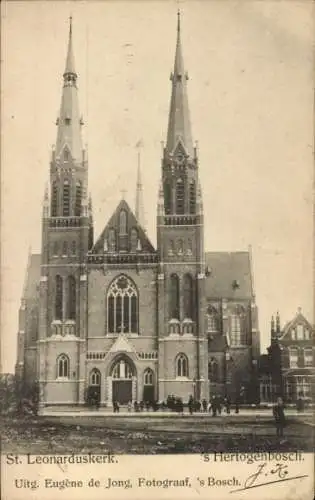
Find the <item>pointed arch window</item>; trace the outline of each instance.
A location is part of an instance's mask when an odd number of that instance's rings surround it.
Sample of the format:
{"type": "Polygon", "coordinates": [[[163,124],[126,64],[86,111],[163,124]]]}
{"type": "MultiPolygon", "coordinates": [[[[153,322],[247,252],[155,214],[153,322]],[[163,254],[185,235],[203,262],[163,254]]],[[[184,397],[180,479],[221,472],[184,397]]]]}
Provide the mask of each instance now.
{"type": "Polygon", "coordinates": [[[179,238],[177,242],[177,251],[178,255],[183,255],[184,251],[184,244],[183,239],[179,238]]]}
{"type": "Polygon", "coordinates": [[[68,319],[75,320],[76,316],[76,282],[75,277],[71,275],[71,276],[68,277],[68,310],[68,314],[67,315],[68,319]]]}
{"type": "Polygon", "coordinates": [[[184,309],[184,317],[193,320],[194,313],[193,308],[193,280],[190,274],[185,274],[183,283],[183,287],[184,309]]]}
{"type": "Polygon", "coordinates": [[[179,279],[177,275],[176,274],[172,274],[170,278],[170,315],[172,319],[178,319],[179,321],[179,279]]]}
{"type": "Polygon", "coordinates": [[[245,312],[244,308],[240,306],[236,306],[233,310],[230,316],[230,341],[232,346],[237,346],[245,344],[245,338],[246,334],[245,329],[245,312]]]}
{"type": "Polygon", "coordinates": [[[144,373],[144,385],[153,385],[153,371],[149,368],[147,368],[144,373]]]}
{"type": "Polygon", "coordinates": [[[109,229],[108,238],[108,251],[111,252],[115,252],[116,250],[116,234],[114,229],[109,229]]]}
{"type": "Polygon", "coordinates": [[[69,242],[65,241],[63,243],[62,255],[65,256],[69,255],[68,254],[68,243],[69,242]]]}
{"type": "Polygon", "coordinates": [[[126,235],[127,233],[127,214],[125,210],[121,210],[120,212],[119,219],[119,234],[122,235],[126,235]]]}
{"type": "Polygon", "coordinates": [[[179,377],[188,377],[188,372],[189,374],[188,367],[188,360],[187,356],[183,354],[179,354],[176,359],[176,376],[179,377]]]}
{"type": "Polygon", "coordinates": [[[51,215],[52,217],[56,217],[57,215],[58,197],[58,190],[57,183],[55,182],[53,182],[52,186],[52,190],[51,207],[51,215]]]}
{"type": "Polygon", "coordinates": [[[99,370],[95,368],[90,372],[90,378],[89,376],[90,381],[90,385],[95,386],[100,386],[101,382],[101,375],[99,370]]]}
{"type": "MultiPolygon", "coordinates": [[[[64,150],[63,157],[65,162],[68,162],[70,158],[69,150],[65,148],[64,150]]],[[[65,124],[68,124],[66,120],[68,119],[66,118],[65,120],[65,124]]]]}
{"type": "Polygon", "coordinates": [[[212,306],[207,307],[206,319],[206,323],[207,333],[214,333],[218,332],[219,322],[218,313],[216,309],[212,306]]]}
{"type": "Polygon", "coordinates": [[[132,379],[133,374],[133,370],[129,362],[128,362],[124,359],[120,359],[115,365],[112,371],[111,375],[113,379],[132,379]]]}
{"type": "Polygon", "coordinates": [[[68,356],[64,354],[61,354],[57,359],[57,378],[69,378],[70,370],[70,365],[68,356]]]}
{"type": "Polygon", "coordinates": [[[59,252],[59,245],[58,241],[55,241],[53,245],[53,256],[58,256],[59,252]]]}
{"type": "Polygon", "coordinates": [[[196,189],[195,182],[193,179],[190,183],[189,188],[189,213],[191,214],[195,214],[196,210],[196,189]]]}
{"type": "Polygon", "coordinates": [[[63,188],[63,216],[69,216],[70,214],[70,185],[68,181],[64,181],[63,188]]]}
{"type": "Polygon", "coordinates": [[[130,232],[130,248],[131,252],[136,252],[138,248],[138,232],[136,228],[132,228],[130,232]]]}
{"type": "Polygon", "coordinates": [[[184,182],[182,178],[179,178],[176,183],[176,214],[183,214],[185,213],[184,200],[184,195],[185,187],[184,182]]]}
{"type": "Polygon", "coordinates": [[[75,206],[75,214],[76,216],[80,216],[81,214],[82,196],[82,185],[80,181],[79,180],[76,184],[75,206]]]}
{"type": "Polygon", "coordinates": [[[63,281],[61,276],[57,275],[55,278],[55,319],[58,320],[62,320],[63,318],[63,281]]]}
{"type": "Polygon", "coordinates": [[[165,182],[164,187],[164,204],[165,214],[168,215],[171,213],[171,205],[172,191],[171,186],[169,182],[165,182]]]}
{"type": "Polygon", "coordinates": [[[72,255],[76,255],[76,241],[73,240],[71,244],[71,253],[72,255]]]}
{"type": "Polygon", "coordinates": [[[138,292],[133,282],[128,277],[121,275],[112,282],[107,295],[107,308],[108,312],[107,316],[108,322],[108,333],[138,333],[138,292]]]}

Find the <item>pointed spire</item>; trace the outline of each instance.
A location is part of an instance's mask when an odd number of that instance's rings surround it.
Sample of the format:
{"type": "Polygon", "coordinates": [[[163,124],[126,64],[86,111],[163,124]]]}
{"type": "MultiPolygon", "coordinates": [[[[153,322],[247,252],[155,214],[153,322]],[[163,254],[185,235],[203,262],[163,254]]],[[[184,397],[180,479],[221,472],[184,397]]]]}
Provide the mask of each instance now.
{"type": "Polygon", "coordinates": [[[63,76],[65,77],[67,75],[73,75],[76,79],[77,75],[75,69],[74,59],[72,43],[72,16],[70,16],[69,21],[69,33],[68,48],[66,62],[65,71],[63,76]]]}
{"type": "Polygon", "coordinates": [[[275,331],[275,323],[274,316],[272,316],[271,319],[271,334],[272,338],[275,331]]]}
{"type": "Polygon", "coordinates": [[[157,214],[160,216],[164,216],[165,214],[164,200],[163,185],[161,180],[159,188],[158,197],[157,214]]]}
{"type": "Polygon", "coordinates": [[[185,72],[181,44],[181,36],[180,13],[178,10],[177,29],[177,37],[175,57],[174,70],[171,75],[172,87],[172,92],[170,105],[168,129],[167,138],[166,151],[169,155],[173,153],[178,142],[180,139],[184,146],[186,153],[192,157],[194,156],[194,152],[191,129],[187,95],[186,83],[188,79],[187,73],[185,72]]]}
{"type": "Polygon", "coordinates": [[[83,157],[82,148],[81,126],[82,120],[79,110],[76,80],[77,82],[77,74],[75,70],[72,41],[72,18],[70,17],[69,37],[65,70],[63,77],[64,82],[61,101],[60,112],[56,122],[58,128],[55,155],[56,158],[68,162],[72,160],[76,162],[82,162],[83,157]]]}
{"type": "Polygon", "coordinates": [[[49,196],[48,187],[48,183],[46,183],[45,187],[43,203],[43,217],[45,218],[49,217],[49,196]]]}
{"type": "Polygon", "coordinates": [[[136,146],[138,150],[138,154],[137,156],[138,160],[137,167],[137,174],[136,195],[135,212],[136,218],[141,227],[145,230],[145,221],[144,208],[143,193],[143,189],[141,177],[141,153],[142,141],[138,141],[136,146]]]}

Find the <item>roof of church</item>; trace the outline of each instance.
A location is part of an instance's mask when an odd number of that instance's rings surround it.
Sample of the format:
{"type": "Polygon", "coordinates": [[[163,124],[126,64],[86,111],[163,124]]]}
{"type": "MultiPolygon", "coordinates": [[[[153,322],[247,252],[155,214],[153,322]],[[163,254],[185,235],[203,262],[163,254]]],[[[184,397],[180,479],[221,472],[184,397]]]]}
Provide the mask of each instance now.
{"type": "Polygon", "coordinates": [[[23,293],[23,299],[27,300],[28,299],[34,299],[38,296],[39,292],[38,286],[40,278],[40,274],[41,254],[30,254],[29,257],[26,273],[24,286],[23,293]]]}
{"type": "Polygon", "coordinates": [[[206,280],[206,294],[208,298],[245,299],[251,299],[253,295],[252,278],[251,273],[250,252],[206,252],[205,256],[206,264],[210,273],[206,280]]]}

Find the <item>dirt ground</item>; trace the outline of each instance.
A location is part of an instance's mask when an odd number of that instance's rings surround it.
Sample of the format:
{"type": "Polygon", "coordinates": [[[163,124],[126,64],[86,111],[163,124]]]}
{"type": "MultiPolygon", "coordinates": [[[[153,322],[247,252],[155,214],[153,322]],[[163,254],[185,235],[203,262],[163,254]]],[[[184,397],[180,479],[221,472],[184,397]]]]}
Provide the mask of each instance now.
{"type": "Polygon", "coordinates": [[[16,418],[2,416],[0,420],[1,432],[1,453],[59,454],[82,453],[111,453],[124,454],[206,453],[217,451],[271,451],[276,450],[313,451],[312,442],[313,427],[298,419],[288,420],[284,438],[280,441],[275,435],[275,429],[272,419],[250,419],[246,418],[230,419],[214,418],[204,419],[187,419],[176,416],[168,418],[140,419],[135,418],[95,417],[39,417],[16,418]]]}

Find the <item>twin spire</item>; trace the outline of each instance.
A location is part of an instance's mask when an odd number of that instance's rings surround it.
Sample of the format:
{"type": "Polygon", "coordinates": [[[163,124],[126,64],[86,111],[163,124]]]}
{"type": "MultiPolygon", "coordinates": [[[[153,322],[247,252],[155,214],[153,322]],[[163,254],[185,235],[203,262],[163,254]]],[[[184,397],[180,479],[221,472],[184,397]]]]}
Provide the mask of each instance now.
{"type": "MultiPolygon", "coordinates": [[[[63,74],[63,89],[59,116],[57,120],[58,129],[55,154],[56,158],[67,161],[71,158],[76,163],[81,163],[83,159],[83,153],[81,131],[82,120],[80,116],[79,110],[77,90],[77,74],[75,68],[75,64],[73,51],[72,30],[72,17],[70,17],[68,46],[66,60],[65,70],[63,74]]],[[[168,125],[167,138],[165,150],[167,154],[173,155],[179,142],[181,143],[189,157],[193,158],[194,154],[187,94],[187,85],[188,75],[185,71],[182,52],[181,39],[180,13],[178,11],[177,18],[177,36],[174,69],[171,75],[172,87],[168,125]]],[[[140,168],[140,152],[138,148],[138,165],[137,180],[136,203],[136,216],[138,221],[144,228],[145,224],[142,186],[140,168]]]]}

